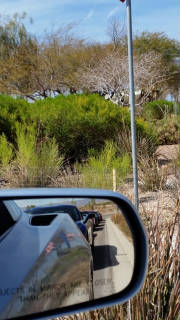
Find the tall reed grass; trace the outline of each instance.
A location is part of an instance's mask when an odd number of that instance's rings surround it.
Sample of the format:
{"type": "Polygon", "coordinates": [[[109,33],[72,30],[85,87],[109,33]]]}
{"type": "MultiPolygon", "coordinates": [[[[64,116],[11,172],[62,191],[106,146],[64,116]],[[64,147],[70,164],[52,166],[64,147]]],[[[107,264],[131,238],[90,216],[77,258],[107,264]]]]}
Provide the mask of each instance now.
{"type": "Polygon", "coordinates": [[[60,173],[63,162],[63,156],[59,156],[58,147],[54,138],[43,138],[42,140],[38,140],[36,136],[36,132],[34,127],[30,125],[27,129],[22,125],[17,125],[16,130],[16,148],[11,146],[3,135],[0,140],[0,147],[3,152],[1,153],[0,164],[0,173],[2,177],[8,181],[10,187],[43,187],[47,186],[52,185],[54,181],[60,173]]]}
{"type": "Polygon", "coordinates": [[[113,189],[113,179],[112,175],[113,169],[116,169],[117,180],[120,181],[130,173],[132,169],[130,156],[128,154],[124,154],[121,156],[118,155],[117,145],[111,141],[106,141],[104,149],[97,155],[91,155],[86,163],[77,167],[81,177],[81,187],[99,188],[108,189],[113,189]]]}

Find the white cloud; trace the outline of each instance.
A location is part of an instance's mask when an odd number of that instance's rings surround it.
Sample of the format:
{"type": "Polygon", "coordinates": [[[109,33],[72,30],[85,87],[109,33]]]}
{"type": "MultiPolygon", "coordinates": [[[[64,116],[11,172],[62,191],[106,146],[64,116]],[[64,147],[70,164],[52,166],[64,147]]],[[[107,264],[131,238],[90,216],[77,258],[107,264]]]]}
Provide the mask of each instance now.
{"type": "Polygon", "coordinates": [[[107,18],[108,19],[115,14],[117,14],[115,13],[119,10],[120,6],[117,6],[114,8],[108,13],[107,18]]]}
{"type": "Polygon", "coordinates": [[[94,10],[92,8],[88,13],[83,19],[83,22],[90,19],[94,14],[94,10]]]}

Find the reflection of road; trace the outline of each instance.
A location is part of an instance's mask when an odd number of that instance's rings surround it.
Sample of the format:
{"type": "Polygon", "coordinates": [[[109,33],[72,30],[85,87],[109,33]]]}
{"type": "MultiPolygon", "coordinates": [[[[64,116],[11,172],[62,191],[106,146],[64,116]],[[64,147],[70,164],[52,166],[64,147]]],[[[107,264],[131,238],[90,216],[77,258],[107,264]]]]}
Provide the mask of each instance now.
{"type": "Polygon", "coordinates": [[[113,223],[110,218],[111,215],[103,215],[104,219],[96,228],[94,232],[95,238],[94,255],[94,297],[97,298],[109,295],[118,292],[127,286],[131,278],[133,269],[133,265],[134,253],[132,244],[117,227],[113,223]]]}

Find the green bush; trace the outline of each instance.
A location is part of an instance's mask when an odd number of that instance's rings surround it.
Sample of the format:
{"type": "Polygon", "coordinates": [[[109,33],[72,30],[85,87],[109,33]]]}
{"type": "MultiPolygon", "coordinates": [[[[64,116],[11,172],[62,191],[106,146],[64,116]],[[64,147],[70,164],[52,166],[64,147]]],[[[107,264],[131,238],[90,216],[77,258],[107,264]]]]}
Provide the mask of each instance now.
{"type": "Polygon", "coordinates": [[[16,123],[17,121],[21,123],[27,123],[27,125],[29,120],[30,122],[29,110],[29,106],[30,104],[25,100],[19,99],[15,99],[12,97],[4,95],[0,95],[0,134],[4,133],[8,140],[13,143],[15,142],[16,130],[16,123]]]}
{"type": "MultiPolygon", "coordinates": [[[[121,130],[123,132],[125,127],[130,128],[130,114],[128,108],[121,108],[111,102],[106,100],[98,95],[86,95],[84,94],[80,95],[70,95],[66,96],[60,95],[55,98],[51,98],[33,103],[34,113],[32,109],[33,118],[40,123],[41,128],[46,131],[48,136],[54,136],[59,146],[59,149],[64,151],[65,158],[71,161],[81,160],[87,158],[89,150],[92,149],[97,153],[101,151],[105,144],[105,140],[112,140],[116,141],[117,132],[121,130]]],[[[137,133],[143,137],[152,135],[148,127],[144,120],[137,121],[137,133]]]]}
{"type": "MultiPolygon", "coordinates": [[[[158,120],[163,119],[167,117],[167,115],[172,114],[174,111],[174,103],[166,100],[159,100],[151,102],[150,102],[145,105],[143,113],[143,117],[148,121],[158,120]]],[[[179,109],[179,106],[178,107],[179,109]]]]}
{"type": "Polygon", "coordinates": [[[116,129],[122,125],[122,121],[129,122],[129,111],[121,109],[114,105],[113,103],[105,101],[103,98],[96,95],[75,95],[64,97],[60,96],[53,100],[57,105],[58,110],[55,118],[48,120],[47,128],[49,136],[55,136],[60,148],[68,159],[79,160],[87,157],[89,148],[93,148],[99,151],[103,148],[105,141],[109,139],[114,139],[115,135],[116,129]]]}
{"type": "Polygon", "coordinates": [[[4,134],[3,133],[0,137],[0,166],[3,167],[8,167],[9,164],[13,157],[13,147],[7,140],[4,134]]]}
{"type": "MultiPolygon", "coordinates": [[[[124,132],[124,128],[130,128],[130,114],[128,108],[124,107],[122,108],[105,99],[94,94],[88,95],[80,94],[66,96],[60,95],[55,98],[48,98],[43,100],[30,103],[21,99],[16,99],[6,96],[0,96],[0,109],[1,113],[0,120],[0,134],[4,133],[7,139],[17,148],[16,141],[16,127],[17,123],[27,127],[32,125],[35,128],[37,140],[41,140],[45,138],[55,138],[59,151],[62,152],[68,162],[81,161],[88,157],[89,150],[92,149],[98,154],[104,147],[106,140],[116,141],[118,131],[124,132]]],[[[143,120],[137,120],[137,134],[143,137],[150,137],[151,134],[148,128],[148,124],[143,120]]]]}

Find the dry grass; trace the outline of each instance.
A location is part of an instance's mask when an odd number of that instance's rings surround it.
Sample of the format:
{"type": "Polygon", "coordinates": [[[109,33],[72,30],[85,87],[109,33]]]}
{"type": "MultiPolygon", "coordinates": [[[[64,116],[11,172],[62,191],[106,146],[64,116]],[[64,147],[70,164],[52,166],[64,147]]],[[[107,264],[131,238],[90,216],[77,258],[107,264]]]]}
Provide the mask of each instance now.
{"type": "MultiPolygon", "coordinates": [[[[124,125],[122,129],[123,130],[118,131],[116,135],[116,140],[119,152],[123,154],[124,153],[132,154],[132,141],[131,132],[130,128],[124,125]]],[[[137,157],[141,156],[145,154],[151,156],[155,153],[156,147],[155,139],[152,137],[153,138],[147,137],[142,137],[140,133],[139,135],[137,132],[136,136],[137,152],[137,157]]]]}
{"type": "Polygon", "coordinates": [[[132,240],[132,235],[128,225],[126,221],[125,220],[125,219],[122,214],[118,213],[117,213],[113,215],[111,219],[118,227],[125,235],[125,237],[126,235],[131,242],[132,240]]]}
{"type": "Polygon", "coordinates": [[[71,167],[67,165],[60,173],[58,177],[52,181],[52,185],[53,187],[70,188],[75,187],[73,188],[80,187],[81,187],[82,183],[81,182],[82,179],[79,173],[75,168],[71,168],[71,167]]]}
{"type": "Polygon", "coordinates": [[[156,191],[161,190],[166,188],[166,184],[168,173],[168,171],[167,166],[160,167],[157,159],[155,156],[151,157],[147,155],[143,156],[141,154],[138,159],[138,178],[140,187],[142,191],[156,191]]]}
{"type": "Polygon", "coordinates": [[[139,294],[133,298],[131,302],[133,319],[146,320],[144,319],[152,320],[156,319],[158,320],[163,319],[172,320],[179,319],[180,315],[180,261],[179,257],[180,249],[180,230],[179,207],[173,213],[171,219],[162,221],[160,218],[161,212],[156,212],[155,217],[151,216],[145,211],[141,213],[147,231],[149,242],[149,264],[148,273],[144,284],[139,294]]]}

